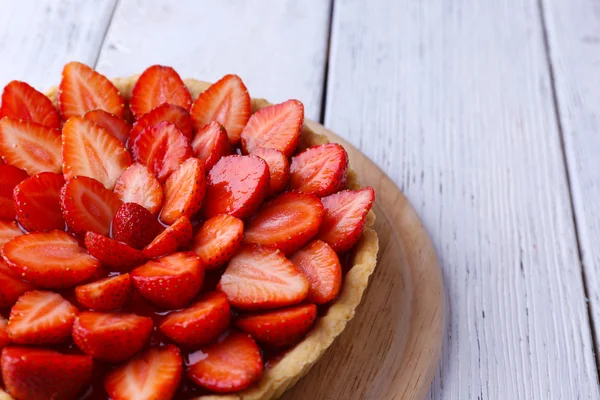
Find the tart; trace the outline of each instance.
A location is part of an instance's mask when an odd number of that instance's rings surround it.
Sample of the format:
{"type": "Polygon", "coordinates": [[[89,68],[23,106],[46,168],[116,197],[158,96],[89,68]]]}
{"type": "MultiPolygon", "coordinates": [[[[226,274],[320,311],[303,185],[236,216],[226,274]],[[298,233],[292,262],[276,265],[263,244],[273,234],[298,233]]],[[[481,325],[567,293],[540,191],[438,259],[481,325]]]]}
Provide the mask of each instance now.
{"type": "Polygon", "coordinates": [[[378,239],[371,227],[375,217],[371,209],[375,194],[372,188],[359,186],[344,148],[311,131],[304,123],[304,106],[296,99],[273,105],[262,99],[251,99],[240,77],[227,75],[213,85],[192,79],[182,80],[173,68],[154,65],[138,76],[111,81],[82,63],[66,64],[60,84],[43,95],[25,83],[13,81],[4,89],[0,111],[0,246],[0,337],[2,380],[7,392],[16,399],[170,399],[277,399],[311,369],[353,316],[377,262],[378,239]]]}

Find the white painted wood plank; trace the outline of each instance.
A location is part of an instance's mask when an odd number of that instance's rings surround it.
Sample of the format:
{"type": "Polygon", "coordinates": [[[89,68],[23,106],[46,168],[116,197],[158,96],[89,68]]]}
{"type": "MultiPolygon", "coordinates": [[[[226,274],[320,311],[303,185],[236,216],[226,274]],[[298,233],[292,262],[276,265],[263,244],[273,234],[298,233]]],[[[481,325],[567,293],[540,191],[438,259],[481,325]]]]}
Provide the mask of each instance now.
{"type": "Polygon", "coordinates": [[[274,103],[295,97],[304,102],[307,116],[314,119],[320,115],[329,23],[329,1],[318,0],[294,1],[269,0],[235,1],[190,0],[173,2],[168,0],[121,0],[118,5],[99,59],[98,70],[110,76],[126,76],[140,72],[152,64],[163,64],[173,66],[182,76],[213,81],[228,73],[237,73],[245,81],[252,96],[269,98],[274,103]]]}
{"type": "Polygon", "coordinates": [[[335,3],[330,67],[326,108],[326,125],[355,143],[397,182],[417,208],[437,246],[443,266],[449,306],[447,337],[444,345],[442,365],[432,386],[431,399],[587,399],[600,397],[565,170],[553,104],[539,11],[535,0],[482,1],[478,0],[441,1],[339,0],[335,3]]]}

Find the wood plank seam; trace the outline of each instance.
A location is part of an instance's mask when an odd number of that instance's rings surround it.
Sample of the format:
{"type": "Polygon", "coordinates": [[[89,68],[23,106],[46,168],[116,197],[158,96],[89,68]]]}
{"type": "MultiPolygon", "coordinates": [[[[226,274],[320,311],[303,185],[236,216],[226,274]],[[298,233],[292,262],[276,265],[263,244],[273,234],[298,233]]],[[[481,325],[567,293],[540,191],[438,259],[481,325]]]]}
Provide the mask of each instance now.
{"type": "Polygon", "coordinates": [[[108,35],[111,26],[115,16],[116,11],[120,3],[120,0],[116,0],[110,15],[110,17],[105,29],[102,40],[98,49],[95,60],[93,66],[95,70],[97,67],[98,62],[104,46],[104,43],[108,35]]]}
{"type": "Polygon", "coordinates": [[[331,46],[332,30],[334,14],[335,6],[335,0],[330,0],[329,7],[329,22],[327,39],[327,43],[325,51],[325,58],[322,87],[322,92],[321,107],[319,121],[322,124],[324,124],[326,113],[327,90],[328,86],[329,68],[329,62],[331,54],[331,46]]]}

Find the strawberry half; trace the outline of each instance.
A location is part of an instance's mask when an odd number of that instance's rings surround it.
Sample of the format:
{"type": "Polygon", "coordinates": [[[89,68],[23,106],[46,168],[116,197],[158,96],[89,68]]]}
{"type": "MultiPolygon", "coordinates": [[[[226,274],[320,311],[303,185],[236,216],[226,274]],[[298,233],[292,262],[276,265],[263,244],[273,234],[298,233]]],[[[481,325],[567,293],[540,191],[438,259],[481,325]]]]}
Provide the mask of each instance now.
{"type": "Polygon", "coordinates": [[[87,308],[98,311],[108,311],[122,308],[128,300],[132,290],[130,275],[127,274],[109,277],[87,284],[75,287],[75,293],[78,303],[87,308]]]}
{"type": "Polygon", "coordinates": [[[13,198],[14,187],[29,177],[26,172],[14,166],[5,164],[0,164],[0,219],[14,220],[16,216],[16,210],[13,198]]]}
{"type": "Polygon", "coordinates": [[[205,173],[202,162],[198,159],[193,157],[188,159],[176,170],[172,173],[166,181],[164,189],[165,193],[165,201],[160,216],[162,222],[169,225],[180,217],[184,215],[190,218],[200,210],[206,191],[206,182],[205,173]]]}
{"type": "Polygon", "coordinates": [[[162,228],[158,221],[147,209],[136,203],[125,203],[119,209],[113,218],[112,229],[113,238],[118,241],[123,242],[132,247],[141,250],[151,243],[161,232],[162,228]]]}
{"type": "Polygon", "coordinates": [[[21,295],[36,288],[36,287],[29,283],[21,281],[4,262],[0,261],[0,308],[12,307],[21,295]]]}
{"type": "Polygon", "coordinates": [[[246,87],[240,78],[236,75],[226,75],[218,81],[213,84],[196,99],[191,109],[191,116],[195,130],[197,131],[214,120],[225,127],[229,140],[232,145],[239,143],[241,133],[250,118],[251,110],[251,101],[250,96],[246,87]]]}
{"type": "Polygon", "coordinates": [[[123,271],[128,271],[132,268],[143,264],[146,260],[144,255],[141,251],[131,247],[126,244],[91,231],[86,233],[85,238],[85,245],[89,253],[103,264],[108,270],[123,271]]]}
{"type": "Polygon", "coordinates": [[[0,349],[1,349],[9,345],[11,341],[7,332],[8,322],[4,317],[0,316],[0,349]]]}
{"type": "Polygon", "coordinates": [[[336,192],[344,188],[346,181],[346,175],[348,167],[348,156],[344,148],[335,142],[326,144],[312,147],[300,153],[291,159],[291,167],[290,188],[307,193],[312,193],[319,197],[327,196],[336,192]]]}
{"type": "Polygon", "coordinates": [[[161,185],[150,170],[144,165],[138,163],[134,163],[120,176],[115,185],[114,191],[122,202],[127,203],[136,203],[146,208],[151,213],[155,215],[160,211],[163,203],[164,193],[161,185]]]}
{"type": "Polygon", "coordinates": [[[193,241],[192,250],[199,256],[207,270],[217,269],[231,259],[241,245],[243,238],[244,224],[242,220],[226,214],[220,214],[204,222],[202,226],[196,234],[193,241]]]}
{"type": "Polygon", "coordinates": [[[0,220],[0,257],[2,254],[2,248],[4,244],[16,237],[22,235],[23,233],[18,226],[14,221],[10,221],[0,220]]]}
{"type": "Polygon", "coordinates": [[[242,148],[245,153],[251,153],[259,147],[272,148],[280,151],[289,157],[293,154],[299,142],[300,132],[303,124],[304,116],[304,107],[302,103],[296,100],[289,100],[283,103],[263,108],[253,114],[241,134],[241,138],[242,148]]]}
{"type": "Polygon", "coordinates": [[[47,127],[56,129],[60,127],[60,118],[57,111],[51,101],[43,94],[24,82],[18,81],[12,81],[3,89],[0,111],[0,118],[5,117],[9,117],[16,120],[27,120],[47,127]]]}
{"type": "Polygon", "coordinates": [[[252,154],[261,158],[268,164],[270,174],[269,196],[279,193],[285,189],[290,178],[290,164],[287,157],[281,152],[275,149],[259,147],[252,152],[252,154]]]}
{"type": "Polygon", "coordinates": [[[142,251],[147,258],[156,258],[164,256],[183,249],[189,246],[192,240],[193,229],[190,220],[186,216],[182,216],[160,234],[142,251]]]}
{"type": "Polygon", "coordinates": [[[198,130],[191,144],[194,155],[202,161],[206,171],[210,170],[220,158],[231,153],[231,146],[225,128],[216,121],[213,121],[198,130]]]}
{"type": "Polygon", "coordinates": [[[65,224],[60,206],[60,191],[65,182],[62,175],[50,172],[43,172],[25,180],[15,187],[13,194],[14,201],[17,212],[17,218],[22,227],[29,232],[40,231],[48,231],[56,229],[61,230],[65,230],[65,224]]]}
{"type": "Polygon", "coordinates": [[[218,285],[218,289],[224,292],[232,305],[241,309],[252,310],[278,308],[298,303],[306,298],[309,288],[309,282],[303,274],[280,251],[256,245],[245,245],[231,260],[218,285]]]}
{"type": "Polygon", "coordinates": [[[142,131],[160,122],[167,122],[175,124],[188,140],[192,140],[193,132],[192,124],[189,112],[181,106],[165,103],[164,103],[140,117],[134,124],[129,134],[129,147],[133,144],[142,131]]]}
{"type": "Polygon", "coordinates": [[[127,141],[131,127],[125,120],[103,110],[90,110],[84,115],[84,119],[95,123],[106,130],[112,136],[116,138],[123,143],[127,141]]]}

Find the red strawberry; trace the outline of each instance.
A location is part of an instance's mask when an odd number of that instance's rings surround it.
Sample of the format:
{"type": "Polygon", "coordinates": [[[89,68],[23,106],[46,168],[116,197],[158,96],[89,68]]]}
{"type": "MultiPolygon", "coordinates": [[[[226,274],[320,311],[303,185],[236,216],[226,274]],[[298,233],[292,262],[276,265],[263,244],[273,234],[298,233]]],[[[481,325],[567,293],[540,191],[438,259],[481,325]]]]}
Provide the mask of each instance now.
{"type": "Polygon", "coordinates": [[[284,190],[286,187],[290,178],[290,165],[286,156],[281,152],[275,149],[259,147],[254,150],[251,154],[262,158],[266,162],[269,168],[270,175],[269,196],[276,194],[284,190]]]}
{"type": "Polygon", "coordinates": [[[22,235],[23,233],[19,228],[17,224],[13,221],[8,221],[0,220],[0,257],[2,253],[2,248],[4,244],[16,237],[22,235]]]}
{"type": "Polygon", "coordinates": [[[58,294],[53,292],[33,290],[26,293],[21,296],[11,310],[8,328],[8,333],[12,342],[19,344],[57,344],[65,341],[71,336],[71,328],[75,319],[78,309],[58,294]]]}
{"type": "Polygon", "coordinates": [[[140,117],[134,124],[129,134],[129,146],[132,145],[143,130],[156,124],[163,121],[175,124],[188,140],[192,139],[193,132],[191,119],[188,111],[182,107],[172,104],[164,103],[140,117]]]}
{"type": "Polygon", "coordinates": [[[175,220],[184,215],[190,218],[200,210],[206,190],[206,182],[205,173],[202,162],[194,157],[188,159],[176,170],[172,173],[166,181],[164,189],[165,193],[165,201],[160,216],[161,221],[166,224],[172,224],[175,220]]]}
{"type": "Polygon", "coordinates": [[[26,172],[14,166],[5,164],[0,164],[0,219],[14,220],[16,216],[16,211],[13,198],[13,193],[14,189],[19,183],[28,178],[28,176],[26,172]]]}
{"type": "Polygon", "coordinates": [[[375,198],[375,192],[370,186],[357,191],[349,190],[344,191],[325,197],[321,199],[325,209],[325,213],[322,225],[317,238],[329,244],[334,251],[341,253],[351,249],[360,237],[366,221],[366,217],[372,206],[375,198]]]}
{"type": "Polygon", "coordinates": [[[123,143],[127,141],[131,127],[125,120],[103,110],[98,109],[89,111],[84,115],[84,119],[91,121],[103,128],[114,137],[123,143]]]}
{"type": "Polygon", "coordinates": [[[4,89],[2,96],[2,100],[0,110],[0,118],[7,117],[18,120],[27,120],[51,128],[60,128],[60,118],[57,111],[52,103],[46,96],[35,89],[25,82],[17,81],[11,81],[4,89]]]}
{"type": "Polygon", "coordinates": [[[3,349],[1,360],[2,377],[7,390],[15,399],[32,400],[75,399],[91,379],[92,371],[92,360],[89,356],[66,354],[62,354],[53,350],[34,348],[12,346],[3,349]]]}
{"type": "Polygon", "coordinates": [[[230,262],[218,285],[218,289],[224,292],[232,305],[239,308],[253,310],[278,308],[298,303],[306,298],[309,288],[309,283],[305,276],[278,250],[255,245],[245,245],[230,262]]]}
{"type": "Polygon", "coordinates": [[[114,191],[122,202],[127,203],[136,203],[146,208],[151,213],[155,215],[159,212],[162,206],[164,195],[162,186],[146,166],[138,163],[134,163],[120,176],[115,185],[114,191]]]}
{"type": "Polygon", "coordinates": [[[141,400],[172,399],[179,385],[182,373],[182,360],[180,352],[176,346],[171,345],[159,348],[152,348],[137,356],[125,364],[115,369],[106,376],[104,387],[111,400],[141,400]]]}
{"type": "Polygon", "coordinates": [[[72,334],[75,344],[86,354],[96,359],[111,362],[121,362],[130,358],[142,348],[147,342],[153,329],[153,323],[151,319],[133,314],[90,312],[82,312],[76,317],[72,330],[72,334]]]}
{"type": "Polygon", "coordinates": [[[192,240],[192,226],[190,220],[186,216],[182,216],[174,223],[155,238],[143,251],[144,255],[148,258],[158,258],[186,248],[189,246],[192,240]]]}
{"type": "Polygon", "coordinates": [[[89,253],[103,264],[108,270],[124,271],[128,271],[132,268],[145,263],[145,257],[142,251],[132,248],[126,244],[91,231],[86,233],[85,238],[85,245],[89,253]]]}
{"type": "Polygon", "coordinates": [[[9,345],[11,341],[8,334],[7,330],[8,322],[4,317],[0,316],[0,349],[1,349],[9,345]]]}
{"type": "Polygon", "coordinates": [[[141,250],[151,243],[161,232],[162,228],[158,221],[147,209],[136,203],[125,203],[119,209],[113,218],[112,229],[113,238],[134,248],[141,250]]]}
{"type": "Polygon", "coordinates": [[[159,327],[161,332],[178,344],[190,348],[196,348],[199,346],[207,344],[215,340],[228,328],[231,318],[230,306],[225,295],[220,292],[210,292],[202,295],[196,302],[186,309],[171,313],[164,318],[159,327]]]}
{"type": "Polygon", "coordinates": [[[70,62],[65,65],[62,74],[62,79],[59,86],[58,95],[58,106],[64,120],[70,119],[70,117],[83,115],[91,110],[100,109],[113,114],[120,118],[124,116],[124,101],[115,85],[104,76],[95,71],[87,65],[77,62],[70,62]]]}
{"type": "Polygon", "coordinates": [[[242,130],[250,118],[251,110],[251,100],[246,87],[240,78],[236,75],[227,75],[212,85],[197,98],[192,106],[191,115],[195,130],[197,131],[212,121],[216,121],[225,127],[231,144],[236,145],[239,141],[242,130]]]}
{"type": "Polygon", "coordinates": [[[84,235],[88,230],[94,232],[104,235],[109,235],[111,222],[114,216],[121,205],[121,202],[114,193],[107,189],[99,182],[95,179],[83,176],[79,176],[71,179],[64,185],[61,191],[61,207],[65,221],[71,230],[78,234],[84,235]]]}
{"type": "Polygon", "coordinates": [[[289,255],[300,249],[313,237],[319,232],[319,228],[323,220],[324,210],[322,203],[317,197],[311,194],[296,192],[287,192],[264,204],[247,226],[245,234],[245,242],[254,243],[276,248],[289,255]]]}
{"type": "Polygon", "coordinates": [[[179,75],[173,68],[159,65],[153,65],[148,68],[141,74],[132,91],[130,102],[130,108],[136,119],[149,112],[163,103],[167,103],[183,107],[185,110],[189,110],[192,102],[190,93],[179,75]]]}
{"type": "Polygon", "coordinates": [[[346,175],[348,167],[348,156],[344,148],[335,142],[312,147],[300,153],[292,158],[291,167],[290,188],[294,189],[307,193],[312,193],[319,197],[327,196],[336,192],[344,188],[346,180],[346,175]]]}
{"type": "Polygon", "coordinates": [[[84,249],[80,247],[76,239],[62,231],[53,231],[45,233],[37,232],[17,237],[4,245],[3,250],[4,259],[13,272],[27,281],[39,287],[56,289],[72,287],[84,281],[93,276],[99,266],[99,262],[90,256],[84,249]]]}
{"type": "Polygon", "coordinates": [[[233,393],[246,389],[259,380],[263,370],[263,362],[259,348],[255,342],[249,335],[237,331],[233,331],[224,339],[202,348],[197,352],[189,355],[190,365],[187,371],[188,378],[201,387],[217,393],[233,393]]]}
{"type": "Polygon", "coordinates": [[[122,308],[130,296],[131,290],[131,281],[129,273],[121,275],[109,277],[87,284],[75,288],[75,293],[77,301],[84,307],[98,311],[108,311],[122,308]]]}
{"type": "Polygon", "coordinates": [[[264,199],[269,183],[269,172],[267,164],[260,158],[253,156],[244,156],[234,155],[221,158],[209,172],[206,198],[203,210],[205,217],[209,218],[222,213],[229,214],[238,218],[245,218],[251,216],[258,208],[264,199]]]}
{"type": "Polygon", "coordinates": [[[24,170],[30,175],[34,175],[38,173],[48,171],[57,173],[61,171],[62,156],[61,153],[61,138],[60,131],[56,129],[48,128],[30,121],[15,120],[8,118],[4,118],[0,120],[0,155],[6,163],[24,170]]]}
{"type": "Polygon", "coordinates": [[[293,154],[298,144],[301,130],[304,118],[304,108],[302,103],[296,100],[288,100],[287,102],[266,107],[254,113],[241,133],[241,138],[242,148],[245,153],[251,153],[257,148],[261,147],[277,149],[289,157],[293,154]]]}
{"type": "Polygon", "coordinates": [[[222,125],[215,121],[213,121],[198,130],[191,144],[195,156],[203,161],[205,170],[209,171],[220,158],[231,153],[231,146],[226,131],[222,125]]]}
{"type": "Polygon", "coordinates": [[[13,196],[17,211],[17,218],[19,222],[24,229],[30,232],[35,231],[47,231],[56,229],[65,230],[65,224],[60,206],[60,191],[65,182],[62,175],[50,172],[43,172],[25,180],[15,187],[13,196]]]}
{"type": "Polygon", "coordinates": [[[240,246],[243,238],[244,225],[242,220],[226,214],[220,214],[206,221],[194,237],[194,241],[191,249],[199,256],[207,270],[215,269],[221,266],[231,259],[240,246]]]}
{"type": "Polygon", "coordinates": [[[0,261],[0,308],[12,307],[20,296],[24,293],[35,289],[35,286],[20,280],[4,262],[0,261]]]}

